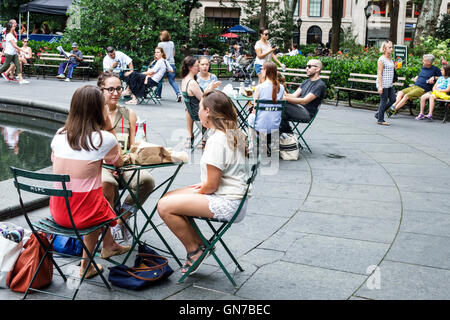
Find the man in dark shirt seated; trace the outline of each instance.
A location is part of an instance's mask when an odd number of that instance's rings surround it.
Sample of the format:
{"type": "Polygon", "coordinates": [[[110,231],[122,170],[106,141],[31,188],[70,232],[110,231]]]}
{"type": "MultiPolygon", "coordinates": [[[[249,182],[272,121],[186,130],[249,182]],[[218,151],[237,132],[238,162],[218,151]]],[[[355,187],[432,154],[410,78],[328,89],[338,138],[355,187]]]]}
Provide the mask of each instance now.
{"type": "Polygon", "coordinates": [[[414,85],[404,89],[397,94],[396,102],[390,108],[386,110],[386,113],[389,117],[394,114],[398,113],[399,109],[403,107],[407,103],[408,99],[412,101],[421,97],[425,93],[431,91],[436,77],[436,79],[441,76],[440,68],[433,66],[433,62],[435,58],[432,54],[425,54],[423,57],[423,65],[419,74],[412,80],[416,83],[414,85]]]}
{"type": "Polygon", "coordinates": [[[293,94],[284,94],[284,100],[287,100],[285,111],[283,114],[280,126],[280,133],[292,133],[292,129],[289,124],[289,121],[296,121],[304,123],[308,123],[313,118],[316,113],[318,108],[326,94],[326,84],[319,78],[322,67],[321,61],[313,59],[308,61],[306,68],[306,73],[308,77],[293,94]]]}

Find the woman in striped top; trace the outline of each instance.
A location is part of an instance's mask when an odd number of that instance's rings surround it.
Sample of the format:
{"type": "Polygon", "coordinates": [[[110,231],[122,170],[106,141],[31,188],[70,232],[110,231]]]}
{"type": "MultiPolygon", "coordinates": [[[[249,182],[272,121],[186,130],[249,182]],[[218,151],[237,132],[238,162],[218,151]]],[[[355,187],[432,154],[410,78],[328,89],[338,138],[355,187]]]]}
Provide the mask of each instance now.
{"type": "MultiPolygon", "coordinates": [[[[112,164],[117,167],[123,164],[119,145],[112,129],[109,119],[106,115],[103,95],[99,88],[88,85],[77,89],[72,98],[69,114],[64,127],[58,130],[51,143],[53,168],[54,174],[68,174],[70,178],[67,188],[73,192],[69,200],[72,215],[76,227],[80,229],[88,228],[103,222],[114,219],[116,215],[106,199],[103,195],[101,182],[102,163],[112,164]]],[[[72,227],[68,214],[64,197],[50,197],[50,211],[56,223],[64,227],[72,227]]],[[[101,252],[101,257],[106,258],[129,251],[130,247],[117,244],[111,236],[110,228],[103,239],[103,248],[101,252]]],[[[84,243],[91,253],[97,242],[100,230],[84,236],[84,243]]],[[[90,278],[98,273],[91,265],[85,277],[90,278]]],[[[83,259],[81,264],[80,275],[82,275],[87,266],[88,261],[83,259]]],[[[103,270],[102,266],[98,264],[99,271],[103,270]]],[[[115,225],[117,221],[113,220],[111,226],[115,225]]],[[[83,252],[83,257],[87,259],[87,254],[83,252]]]]}
{"type": "Polygon", "coordinates": [[[396,98],[394,92],[393,84],[394,74],[394,63],[391,56],[393,51],[393,45],[391,41],[384,41],[380,49],[383,54],[378,60],[377,67],[378,70],[377,75],[377,81],[376,83],[378,91],[380,95],[380,102],[378,112],[374,115],[378,120],[378,125],[389,125],[389,123],[384,120],[384,114],[387,108],[391,106],[395,102],[396,98]]]}

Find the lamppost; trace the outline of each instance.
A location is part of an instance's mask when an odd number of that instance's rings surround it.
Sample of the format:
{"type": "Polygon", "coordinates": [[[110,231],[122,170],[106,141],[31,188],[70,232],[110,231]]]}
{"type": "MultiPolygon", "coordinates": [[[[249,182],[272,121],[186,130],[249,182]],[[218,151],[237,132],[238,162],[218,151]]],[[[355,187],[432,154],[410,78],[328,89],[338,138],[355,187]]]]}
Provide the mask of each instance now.
{"type": "Polygon", "coordinates": [[[366,18],[366,23],[365,40],[365,47],[368,47],[368,20],[371,15],[372,15],[373,11],[372,5],[372,1],[368,1],[368,2],[364,9],[365,14],[366,18]]]}
{"type": "Polygon", "coordinates": [[[300,44],[300,32],[302,23],[302,19],[299,17],[296,22],[298,29],[298,41],[297,43],[299,47],[300,44]]]}

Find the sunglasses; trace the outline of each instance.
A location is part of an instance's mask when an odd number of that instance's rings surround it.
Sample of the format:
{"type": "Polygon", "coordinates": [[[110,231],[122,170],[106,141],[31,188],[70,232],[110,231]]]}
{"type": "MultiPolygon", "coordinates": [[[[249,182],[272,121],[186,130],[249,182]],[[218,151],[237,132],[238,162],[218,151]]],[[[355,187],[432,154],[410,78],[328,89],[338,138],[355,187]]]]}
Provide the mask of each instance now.
{"type": "Polygon", "coordinates": [[[307,65],[306,68],[318,67],[319,66],[313,65],[307,65]]]}
{"type": "Polygon", "coordinates": [[[268,36],[270,34],[268,33],[263,33],[264,36],[268,36]]]}
{"type": "Polygon", "coordinates": [[[123,89],[121,86],[119,86],[117,87],[114,88],[114,87],[103,88],[103,90],[107,90],[109,94],[113,94],[115,90],[117,93],[121,93],[123,89]]]}

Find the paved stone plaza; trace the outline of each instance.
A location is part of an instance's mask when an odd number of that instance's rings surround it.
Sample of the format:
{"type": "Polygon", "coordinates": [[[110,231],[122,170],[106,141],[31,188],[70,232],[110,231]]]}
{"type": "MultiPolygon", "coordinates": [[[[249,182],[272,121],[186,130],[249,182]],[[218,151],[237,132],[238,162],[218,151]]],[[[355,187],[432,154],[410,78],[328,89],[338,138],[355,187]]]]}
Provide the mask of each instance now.
{"type": "MultiPolygon", "coordinates": [[[[377,126],[373,111],[323,104],[318,116],[305,136],[313,152],[303,151],[300,159],[294,162],[276,161],[262,168],[253,189],[253,196],[249,201],[247,217],[240,223],[233,226],[225,238],[246,271],[236,272],[237,290],[231,285],[212,257],[208,258],[197,273],[181,284],[176,284],[181,274],[173,258],[169,260],[175,272],[166,282],[143,291],[130,291],[118,288],[109,291],[101,284],[84,283],[76,298],[93,300],[108,299],[197,299],[279,299],[283,300],[314,299],[450,299],[450,123],[443,124],[439,121],[417,121],[406,113],[390,118],[391,127],[377,126]]],[[[138,105],[133,107],[139,117],[147,120],[150,142],[178,148],[184,143],[185,129],[184,103],[176,103],[173,89],[165,82],[162,105],[138,105]]],[[[0,97],[32,100],[69,109],[70,98],[75,89],[88,83],[80,81],[66,83],[52,79],[38,80],[30,78],[30,84],[21,86],[0,80],[0,97]]],[[[182,167],[173,187],[179,187],[198,182],[200,178],[199,161],[201,154],[198,149],[189,163],[182,167]]],[[[156,214],[155,218],[160,230],[181,259],[186,255],[182,246],[156,214]]],[[[2,183],[1,206],[19,202],[12,184],[2,183]]],[[[70,291],[56,272],[50,289],[67,295],[70,291]]],[[[151,245],[162,246],[154,231],[148,230],[144,237],[151,245]]],[[[0,293],[0,299],[19,299],[23,296],[4,288],[0,293]]],[[[159,195],[155,195],[145,203],[144,208],[150,212],[159,195]]],[[[216,251],[233,271],[231,260],[225,258],[224,251],[219,245],[216,251]]],[[[31,213],[32,220],[47,214],[47,207],[31,213]]],[[[168,173],[163,170],[151,173],[160,182],[168,173]]],[[[52,299],[54,297],[35,293],[29,299],[52,299]]],[[[27,226],[22,216],[8,220],[14,223],[27,226]]],[[[75,264],[69,260],[61,260],[66,269],[75,264]]],[[[105,261],[100,261],[104,267],[111,265],[105,261]]]]}

